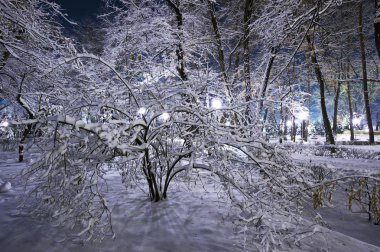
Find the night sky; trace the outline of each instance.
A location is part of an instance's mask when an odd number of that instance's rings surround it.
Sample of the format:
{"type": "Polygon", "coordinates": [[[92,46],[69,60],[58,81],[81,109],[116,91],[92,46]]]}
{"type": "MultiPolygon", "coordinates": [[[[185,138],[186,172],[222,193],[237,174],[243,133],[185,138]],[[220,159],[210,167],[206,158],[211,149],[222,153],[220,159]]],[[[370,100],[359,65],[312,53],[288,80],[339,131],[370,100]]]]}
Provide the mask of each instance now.
{"type": "Polygon", "coordinates": [[[102,5],[103,5],[102,0],[53,0],[57,3],[60,4],[63,9],[64,9],[64,13],[68,14],[68,18],[73,21],[80,21],[84,19],[89,19],[87,18],[95,19],[96,17],[97,12],[102,5]]]}

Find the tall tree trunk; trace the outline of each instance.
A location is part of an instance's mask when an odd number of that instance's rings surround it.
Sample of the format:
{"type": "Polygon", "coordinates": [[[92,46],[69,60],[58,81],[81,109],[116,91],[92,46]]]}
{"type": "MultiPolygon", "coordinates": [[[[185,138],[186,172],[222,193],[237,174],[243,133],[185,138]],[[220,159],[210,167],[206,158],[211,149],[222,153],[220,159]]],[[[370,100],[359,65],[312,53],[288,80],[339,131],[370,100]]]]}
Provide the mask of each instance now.
{"type": "Polygon", "coordinates": [[[350,83],[348,81],[347,86],[348,103],[349,107],[349,117],[350,133],[350,140],[353,141],[354,141],[354,134],[353,117],[353,111],[351,97],[350,83]]]}
{"type": "MultiPolygon", "coordinates": [[[[178,39],[176,51],[177,61],[177,65],[176,69],[182,81],[188,81],[188,76],[185,69],[185,62],[183,46],[183,17],[182,12],[179,5],[180,3],[179,1],[173,2],[173,0],[166,0],[169,7],[174,11],[177,23],[177,27],[178,33],[177,32],[178,39]]],[[[191,148],[192,146],[191,134],[195,132],[197,131],[198,127],[192,124],[187,130],[190,134],[187,134],[185,138],[186,147],[191,148]]],[[[189,105],[191,107],[196,103],[196,99],[193,95],[189,94],[185,94],[183,97],[189,105]]]]}
{"type": "MultiPolygon", "coordinates": [[[[249,27],[253,9],[253,0],[246,0],[245,3],[244,13],[243,24],[243,65],[244,71],[245,93],[245,101],[249,103],[252,99],[252,91],[250,75],[250,54],[249,45],[250,29],[249,27]]],[[[250,108],[249,110],[250,105],[248,105],[247,113],[248,115],[248,121],[250,116],[249,113],[251,113],[250,108]]]]}
{"type": "Polygon", "coordinates": [[[296,140],[296,129],[295,118],[296,117],[292,116],[292,120],[291,135],[291,139],[294,143],[296,140]]]}
{"type": "Polygon", "coordinates": [[[260,103],[259,110],[259,114],[261,115],[263,107],[263,101],[266,95],[266,92],[269,81],[269,79],[271,71],[277,51],[277,47],[272,47],[270,52],[271,54],[269,58],[269,60],[267,64],[263,80],[262,81],[259,94],[260,103]]]}
{"type": "Polygon", "coordinates": [[[377,51],[379,58],[380,56],[380,0],[375,0],[375,7],[376,9],[374,22],[375,38],[377,51]]]}
{"type": "Polygon", "coordinates": [[[306,35],[306,39],[309,47],[311,63],[313,64],[315,73],[319,84],[320,90],[320,100],[321,110],[324,126],[325,131],[326,141],[329,144],[335,144],[335,142],[328,115],[326,107],[325,98],[325,85],[322,73],[320,67],[318,63],[314,46],[311,40],[310,35],[306,35]]]}
{"type": "Polygon", "coordinates": [[[358,18],[359,24],[359,37],[361,56],[362,65],[363,79],[363,91],[364,95],[365,109],[369,134],[369,143],[372,144],[374,143],[374,133],[372,123],[371,113],[370,108],[368,90],[367,73],[366,58],[365,47],[363,29],[363,5],[362,1],[359,5],[359,20],[358,18]]]}
{"type": "MultiPolygon", "coordinates": [[[[26,77],[26,74],[24,74],[20,83],[19,92],[19,93],[16,98],[17,101],[21,107],[25,110],[28,115],[28,119],[33,119],[35,118],[34,114],[29,107],[24,101],[22,98],[22,88],[24,81],[26,77]]],[[[19,143],[19,151],[18,149],[19,155],[19,162],[22,162],[24,159],[24,147],[26,139],[32,130],[32,125],[30,124],[28,124],[25,128],[23,132],[22,136],[19,143]]]]}
{"type": "Polygon", "coordinates": [[[215,14],[214,3],[210,0],[208,0],[208,7],[210,15],[210,17],[213,29],[217,47],[218,59],[218,63],[220,67],[220,69],[222,73],[223,81],[224,81],[226,97],[230,100],[232,99],[231,89],[230,88],[228,84],[228,77],[227,72],[223,47],[218,22],[215,14]]]}
{"type": "MultiPolygon", "coordinates": [[[[351,89],[350,82],[347,82],[347,90],[349,113],[349,118],[350,136],[350,140],[353,141],[354,141],[354,133],[353,116],[353,108],[351,96],[351,89]]],[[[347,62],[346,79],[350,79],[350,66],[349,62],[347,62]]]]}
{"type": "Polygon", "coordinates": [[[311,113],[311,79],[310,66],[310,62],[311,61],[307,60],[307,83],[308,101],[307,103],[309,115],[307,121],[305,131],[305,140],[307,143],[308,139],[309,131],[309,127],[308,127],[310,123],[311,113]]]}
{"type": "Polygon", "coordinates": [[[333,123],[333,133],[335,137],[337,133],[337,123],[338,111],[339,101],[341,85],[341,82],[338,81],[335,95],[334,100],[334,106],[333,123]]]}
{"type": "Polygon", "coordinates": [[[172,0],[166,0],[169,6],[174,12],[176,17],[178,33],[178,40],[176,52],[177,60],[178,62],[177,71],[182,80],[184,81],[188,80],[188,77],[185,71],[185,67],[184,52],[182,43],[183,35],[183,30],[182,32],[183,26],[183,16],[178,4],[173,3],[172,0]]]}

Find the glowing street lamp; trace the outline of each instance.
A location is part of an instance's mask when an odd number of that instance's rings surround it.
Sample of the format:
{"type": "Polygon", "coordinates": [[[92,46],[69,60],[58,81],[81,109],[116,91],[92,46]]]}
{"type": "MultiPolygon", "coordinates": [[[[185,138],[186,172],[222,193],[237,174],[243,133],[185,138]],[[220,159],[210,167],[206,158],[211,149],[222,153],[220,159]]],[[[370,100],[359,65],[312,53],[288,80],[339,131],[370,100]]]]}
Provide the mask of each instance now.
{"type": "Polygon", "coordinates": [[[140,115],[145,115],[147,111],[148,110],[144,107],[143,107],[139,108],[139,109],[137,113],[140,115]]]}
{"type": "Polygon", "coordinates": [[[1,123],[0,122],[0,127],[8,127],[9,126],[9,122],[5,121],[1,123]]]}
{"type": "Polygon", "coordinates": [[[309,117],[309,112],[307,111],[303,111],[298,114],[298,119],[300,119],[302,121],[307,120],[309,117]]]}
{"type": "Polygon", "coordinates": [[[353,125],[356,126],[360,125],[361,121],[362,120],[358,117],[355,117],[352,121],[353,125]]]}
{"type": "Polygon", "coordinates": [[[161,117],[163,121],[168,121],[170,118],[170,114],[166,112],[164,112],[161,116],[161,117]]]}
{"type": "Polygon", "coordinates": [[[211,103],[211,107],[214,109],[221,109],[222,107],[222,101],[220,99],[216,98],[212,100],[211,103]]]}

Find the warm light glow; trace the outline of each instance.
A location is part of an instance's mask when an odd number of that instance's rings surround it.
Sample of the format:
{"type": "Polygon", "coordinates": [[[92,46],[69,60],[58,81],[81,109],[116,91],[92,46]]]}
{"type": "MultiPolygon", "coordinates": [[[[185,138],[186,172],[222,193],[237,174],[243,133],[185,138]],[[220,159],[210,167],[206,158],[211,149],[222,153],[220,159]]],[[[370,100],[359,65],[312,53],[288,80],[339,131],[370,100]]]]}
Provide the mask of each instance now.
{"type": "Polygon", "coordinates": [[[303,120],[307,120],[309,117],[309,112],[307,111],[303,111],[298,114],[298,119],[303,120]]]}
{"type": "Polygon", "coordinates": [[[175,143],[182,145],[184,144],[184,139],[178,138],[174,138],[173,141],[175,143]]]}
{"type": "Polygon", "coordinates": [[[286,122],[286,126],[289,127],[293,126],[292,125],[292,120],[291,122],[290,120],[286,122]]]}
{"type": "Polygon", "coordinates": [[[166,112],[164,112],[161,116],[162,120],[165,121],[169,120],[170,118],[170,114],[166,112]]]}
{"type": "Polygon", "coordinates": [[[5,121],[1,123],[0,122],[0,126],[3,127],[8,127],[9,126],[9,122],[5,121]]]}
{"type": "Polygon", "coordinates": [[[361,119],[359,118],[354,118],[352,121],[355,126],[359,125],[361,121],[361,119]]]}
{"type": "Polygon", "coordinates": [[[147,111],[147,110],[145,107],[141,107],[138,111],[137,113],[141,115],[145,115],[147,111]]]}
{"type": "Polygon", "coordinates": [[[215,109],[221,109],[222,107],[222,101],[220,99],[216,98],[212,100],[211,103],[211,107],[215,109]]]}

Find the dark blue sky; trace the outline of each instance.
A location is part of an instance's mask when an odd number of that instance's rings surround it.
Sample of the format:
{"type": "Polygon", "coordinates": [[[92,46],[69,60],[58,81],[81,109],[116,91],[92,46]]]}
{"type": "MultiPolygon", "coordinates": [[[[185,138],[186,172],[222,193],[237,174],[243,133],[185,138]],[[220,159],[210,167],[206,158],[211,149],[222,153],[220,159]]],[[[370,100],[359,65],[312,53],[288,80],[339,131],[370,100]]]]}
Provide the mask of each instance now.
{"type": "Polygon", "coordinates": [[[102,0],[52,0],[61,5],[61,7],[65,10],[64,13],[68,14],[68,18],[73,21],[80,21],[84,19],[90,18],[95,19],[96,17],[97,12],[102,5],[103,5],[102,0]]]}

